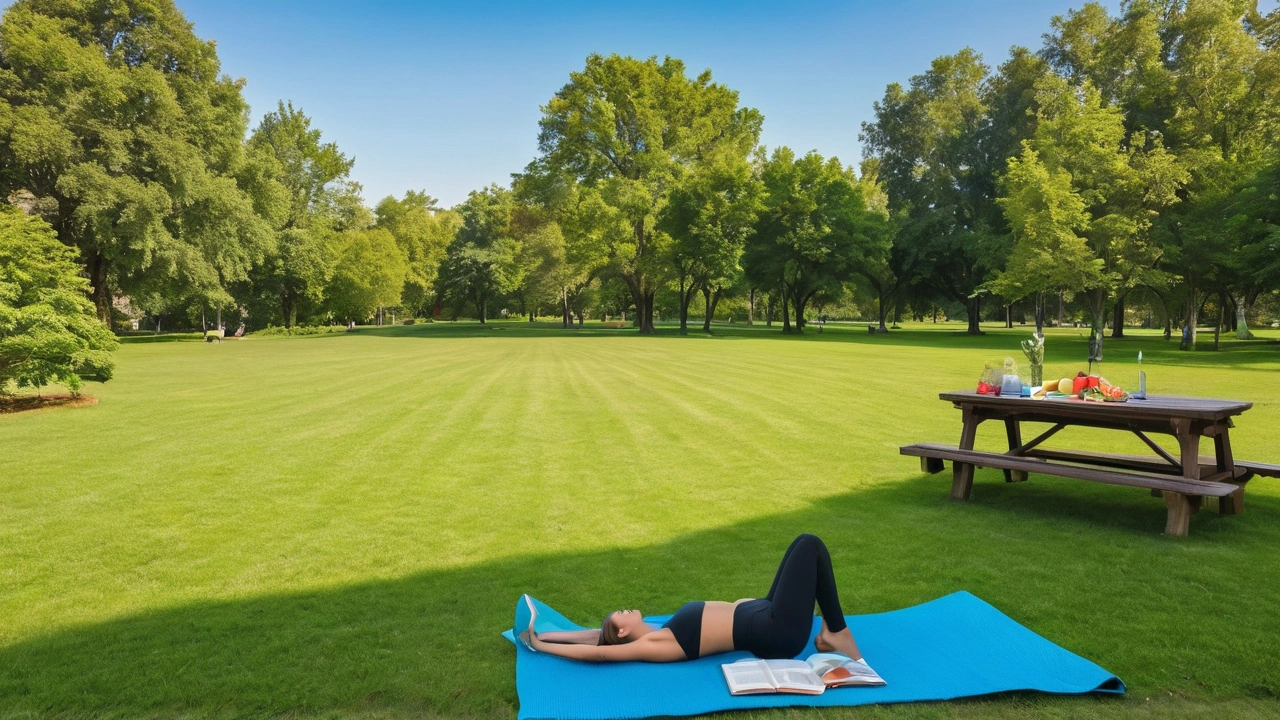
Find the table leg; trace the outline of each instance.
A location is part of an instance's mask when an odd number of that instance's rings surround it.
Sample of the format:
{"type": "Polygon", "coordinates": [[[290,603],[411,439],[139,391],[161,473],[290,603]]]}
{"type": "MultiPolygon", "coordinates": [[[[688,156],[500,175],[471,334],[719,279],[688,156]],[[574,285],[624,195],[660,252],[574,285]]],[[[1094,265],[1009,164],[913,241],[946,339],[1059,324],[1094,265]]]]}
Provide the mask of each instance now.
{"type": "Polygon", "coordinates": [[[1167,512],[1167,521],[1164,534],[1173,537],[1186,537],[1188,533],[1190,516],[1193,511],[1191,505],[1190,498],[1184,494],[1166,491],[1164,495],[1167,512]]]}
{"type": "Polygon", "coordinates": [[[1190,421],[1180,419],[1174,421],[1175,434],[1180,446],[1180,461],[1182,466],[1184,478],[1190,480],[1199,480],[1201,475],[1199,460],[1200,434],[1190,421]]]}
{"type": "MultiPolygon", "coordinates": [[[[1216,467],[1219,472],[1230,470],[1234,478],[1234,461],[1229,439],[1228,427],[1224,425],[1217,428],[1217,433],[1214,437],[1216,461],[1216,467]]],[[[1230,496],[1219,498],[1218,505],[1219,513],[1224,515],[1241,514],[1244,510],[1244,486],[1242,482],[1238,487],[1237,491],[1230,496]]]]}
{"type": "MultiPolygon", "coordinates": [[[[1180,446],[1180,461],[1183,471],[1183,478],[1191,480],[1200,480],[1200,470],[1199,455],[1200,437],[1199,428],[1194,426],[1190,420],[1176,418],[1173,422],[1174,434],[1180,446]]],[[[1193,505],[1192,498],[1180,493],[1165,491],[1164,496],[1167,512],[1165,534],[1174,537],[1185,537],[1188,533],[1190,516],[1199,509],[1199,502],[1193,505]]]]}
{"type": "MultiPolygon", "coordinates": [[[[968,500],[970,496],[974,472],[974,465],[967,463],[953,462],[953,485],[951,493],[951,500],[968,500]]],[[[965,450],[972,450],[975,441],[977,426],[981,422],[972,406],[965,406],[962,410],[962,432],[958,448],[965,450]]]]}
{"type": "MultiPolygon", "coordinates": [[[[1010,452],[1022,446],[1022,442],[1020,428],[1020,422],[1014,418],[1005,418],[1006,433],[1010,452]]],[[[1025,471],[1011,470],[1004,470],[1004,474],[1006,482],[1021,482],[1026,481],[1028,476],[1025,471]]]]}

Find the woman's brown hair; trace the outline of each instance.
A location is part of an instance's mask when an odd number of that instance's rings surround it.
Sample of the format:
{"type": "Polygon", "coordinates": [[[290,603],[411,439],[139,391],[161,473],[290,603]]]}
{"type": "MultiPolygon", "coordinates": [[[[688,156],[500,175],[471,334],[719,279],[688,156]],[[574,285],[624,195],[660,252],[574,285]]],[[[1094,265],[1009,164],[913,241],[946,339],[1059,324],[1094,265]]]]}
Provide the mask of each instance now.
{"type": "Polygon", "coordinates": [[[617,628],[612,624],[611,619],[614,613],[609,613],[602,623],[598,645],[614,645],[623,644],[630,641],[631,637],[621,638],[617,635],[617,628]]]}

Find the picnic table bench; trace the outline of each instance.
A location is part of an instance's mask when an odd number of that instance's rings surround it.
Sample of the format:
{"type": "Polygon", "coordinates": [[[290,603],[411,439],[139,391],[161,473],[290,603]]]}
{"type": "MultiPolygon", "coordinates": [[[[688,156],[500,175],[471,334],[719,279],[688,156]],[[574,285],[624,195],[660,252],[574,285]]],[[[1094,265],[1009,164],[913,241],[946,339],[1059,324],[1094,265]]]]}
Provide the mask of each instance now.
{"type": "Polygon", "coordinates": [[[1233,417],[1253,407],[1249,402],[1155,395],[1123,403],[1086,402],[1071,398],[1034,400],[1030,398],[987,395],[967,390],[939,394],[962,412],[962,431],[958,446],[924,443],[900,447],[902,455],[920,457],[923,472],[942,472],[945,460],[953,462],[952,500],[969,500],[975,467],[1003,469],[1007,483],[1025,481],[1030,472],[1101,483],[1150,489],[1152,495],[1163,496],[1167,510],[1166,535],[1183,536],[1188,534],[1190,516],[1199,510],[1204,497],[1215,498],[1221,515],[1243,513],[1245,483],[1254,476],[1280,477],[1280,465],[1234,460],[1229,437],[1233,417]],[[1152,450],[1155,456],[1125,455],[1039,447],[1051,437],[1071,425],[1132,432],[1152,450]],[[973,450],[978,426],[986,420],[1003,420],[1009,449],[1005,453],[973,450]],[[1027,442],[1022,441],[1023,422],[1047,423],[1051,427],[1027,442]],[[1172,435],[1179,445],[1176,456],[1151,439],[1148,434],[1172,435]],[[1200,455],[1201,438],[1212,438],[1214,455],[1200,455]]]}

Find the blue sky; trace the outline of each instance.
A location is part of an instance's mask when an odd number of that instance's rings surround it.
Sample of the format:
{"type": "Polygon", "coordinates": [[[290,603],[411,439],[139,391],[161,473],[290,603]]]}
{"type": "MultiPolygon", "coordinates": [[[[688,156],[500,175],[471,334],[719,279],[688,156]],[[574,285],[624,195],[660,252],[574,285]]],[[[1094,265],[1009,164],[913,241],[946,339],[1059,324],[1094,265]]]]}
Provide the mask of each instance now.
{"type": "Polygon", "coordinates": [[[443,4],[389,0],[177,0],[201,37],[215,39],[225,73],[248,80],[244,92],[253,109],[253,124],[280,99],[292,100],[346,153],[357,158],[353,172],[370,204],[388,195],[421,188],[450,206],[489,182],[505,183],[535,155],[538,111],[591,52],[681,57],[693,73],[709,67],[715,79],[739,91],[742,103],[760,109],[766,117],[762,142],[835,155],[850,163],[861,159],[858,131],[887,84],[923,71],[933,57],[971,45],[995,66],[1015,43],[1038,48],[1052,16],[1081,5],[1081,0],[923,0],[824,2],[466,2],[443,4]]]}

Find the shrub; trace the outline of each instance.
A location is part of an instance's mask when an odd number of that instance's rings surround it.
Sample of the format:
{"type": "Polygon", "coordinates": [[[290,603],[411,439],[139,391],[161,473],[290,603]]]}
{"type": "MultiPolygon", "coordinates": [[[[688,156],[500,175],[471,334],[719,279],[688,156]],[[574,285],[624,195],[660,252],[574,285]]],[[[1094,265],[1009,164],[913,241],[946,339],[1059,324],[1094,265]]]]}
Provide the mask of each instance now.
{"type": "Polygon", "coordinates": [[[104,381],[110,379],[114,365],[110,354],[119,344],[107,327],[98,321],[94,306],[87,298],[88,282],[80,275],[74,251],[60,242],[48,224],[15,208],[3,207],[0,211],[0,393],[6,392],[11,383],[21,387],[41,387],[53,382],[64,382],[74,395],[78,395],[86,377],[104,381]]]}
{"type": "Polygon", "coordinates": [[[341,325],[303,326],[295,326],[291,328],[269,325],[265,328],[254,332],[253,334],[266,337],[275,336],[309,336],[345,332],[347,328],[341,325]]]}

